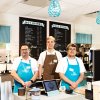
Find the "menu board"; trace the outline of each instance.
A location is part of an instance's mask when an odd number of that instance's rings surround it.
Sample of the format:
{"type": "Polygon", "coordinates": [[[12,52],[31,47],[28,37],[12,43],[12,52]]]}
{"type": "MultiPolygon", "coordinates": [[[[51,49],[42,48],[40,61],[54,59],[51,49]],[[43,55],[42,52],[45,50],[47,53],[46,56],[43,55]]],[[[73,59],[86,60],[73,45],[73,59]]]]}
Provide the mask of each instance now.
{"type": "Polygon", "coordinates": [[[19,20],[19,46],[24,43],[27,43],[29,46],[31,51],[30,52],[31,56],[37,59],[38,59],[40,52],[41,52],[46,49],[46,28],[47,22],[43,20],[41,20],[26,18],[20,17],[19,20]]]}
{"type": "Polygon", "coordinates": [[[50,21],[49,24],[49,33],[50,35],[55,37],[56,41],[55,49],[61,52],[64,57],[66,54],[66,47],[71,41],[71,25],[69,24],[54,22],[50,21]]]}

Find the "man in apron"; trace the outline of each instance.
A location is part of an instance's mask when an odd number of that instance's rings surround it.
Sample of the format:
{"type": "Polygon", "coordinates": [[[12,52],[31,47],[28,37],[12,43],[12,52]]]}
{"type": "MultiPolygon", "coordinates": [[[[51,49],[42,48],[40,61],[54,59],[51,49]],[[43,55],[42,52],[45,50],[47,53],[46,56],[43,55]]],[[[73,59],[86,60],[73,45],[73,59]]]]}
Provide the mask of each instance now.
{"type": "Polygon", "coordinates": [[[14,78],[14,91],[13,89],[14,93],[17,93],[18,92],[18,88],[23,87],[29,87],[36,79],[38,75],[38,71],[37,62],[35,59],[30,57],[29,54],[29,48],[27,44],[23,44],[21,47],[21,56],[16,58],[15,59],[13,63],[11,74],[14,78]]]}
{"type": "Polygon", "coordinates": [[[60,85],[65,87],[67,91],[68,90],[73,90],[79,86],[80,86],[80,82],[83,80],[84,76],[85,69],[82,59],[75,56],[76,54],[77,48],[76,44],[69,44],[66,49],[67,49],[67,56],[62,58],[58,64],[56,70],[56,72],[58,72],[62,80],[61,81],[60,85]]]}
{"type": "Polygon", "coordinates": [[[56,71],[55,70],[58,62],[62,57],[61,53],[58,51],[54,49],[55,43],[55,38],[53,36],[49,36],[47,39],[47,50],[44,51],[40,54],[38,62],[39,66],[39,78],[42,78],[42,73],[43,75],[43,80],[46,80],[59,79],[59,74],[54,72],[56,71]]]}

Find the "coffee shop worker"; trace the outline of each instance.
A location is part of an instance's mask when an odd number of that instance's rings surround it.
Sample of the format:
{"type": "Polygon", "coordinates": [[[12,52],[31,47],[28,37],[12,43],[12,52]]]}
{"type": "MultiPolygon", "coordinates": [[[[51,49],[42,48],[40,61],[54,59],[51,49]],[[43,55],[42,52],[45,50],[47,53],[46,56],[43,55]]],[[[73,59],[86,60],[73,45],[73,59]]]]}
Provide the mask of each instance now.
{"type": "Polygon", "coordinates": [[[14,87],[13,92],[16,93],[18,92],[18,88],[22,87],[26,87],[24,88],[28,87],[33,83],[35,83],[33,82],[37,79],[38,73],[38,66],[36,65],[38,65],[36,60],[33,58],[29,56],[29,52],[30,52],[29,48],[27,44],[22,44],[20,49],[21,55],[20,57],[15,58],[13,64],[11,74],[13,76],[14,80],[14,87]]]}
{"type": "Polygon", "coordinates": [[[57,67],[56,68],[56,72],[59,73],[61,80],[60,86],[64,86],[66,89],[67,90],[73,90],[79,86],[80,86],[80,82],[84,79],[84,72],[86,71],[82,60],[81,58],[76,57],[77,49],[77,45],[73,43],[71,43],[67,45],[66,50],[67,56],[63,57],[58,63],[57,67]]]}
{"type": "Polygon", "coordinates": [[[57,50],[55,50],[55,41],[56,41],[54,37],[52,36],[48,36],[46,40],[46,43],[47,49],[40,53],[38,61],[39,67],[39,76],[40,80],[42,77],[44,81],[45,80],[59,79],[59,74],[57,73],[55,73],[55,71],[58,61],[62,58],[62,54],[57,50]],[[42,76],[43,74],[43,78],[42,76]]]}

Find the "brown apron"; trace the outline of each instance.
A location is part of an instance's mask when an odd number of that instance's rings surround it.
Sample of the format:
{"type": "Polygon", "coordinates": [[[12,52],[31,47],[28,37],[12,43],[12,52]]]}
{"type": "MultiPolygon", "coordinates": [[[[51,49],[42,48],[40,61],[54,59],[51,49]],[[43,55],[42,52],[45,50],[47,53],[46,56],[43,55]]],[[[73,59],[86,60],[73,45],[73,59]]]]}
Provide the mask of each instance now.
{"type": "Polygon", "coordinates": [[[43,76],[43,80],[50,80],[55,79],[59,79],[59,74],[57,73],[55,73],[55,71],[58,61],[56,54],[55,52],[55,55],[47,55],[47,51],[46,54],[46,55],[44,63],[44,67],[43,76]]]}

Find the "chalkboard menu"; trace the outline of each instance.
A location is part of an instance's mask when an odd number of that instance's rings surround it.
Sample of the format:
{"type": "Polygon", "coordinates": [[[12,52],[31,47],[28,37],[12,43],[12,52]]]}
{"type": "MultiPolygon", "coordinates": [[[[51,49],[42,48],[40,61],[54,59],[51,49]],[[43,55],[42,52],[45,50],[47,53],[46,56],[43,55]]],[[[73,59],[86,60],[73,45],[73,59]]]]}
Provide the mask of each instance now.
{"type": "Polygon", "coordinates": [[[50,35],[55,37],[56,41],[55,49],[60,51],[64,57],[66,54],[66,47],[71,41],[71,25],[69,24],[54,22],[50,21],[49,24],[49,33],[50,35]]]}
{"type": "Polygon", "coordinates": [[[40,52],[41,52],[46,49],[46,28],[47,22],[43,20],[32,19],[28,18],[19,17],[19,46],[24,43],[27,43],[29,46],[31,50],[30,55],[31,53],[31,56],[37,59],[38,59],[40,52]]]}

